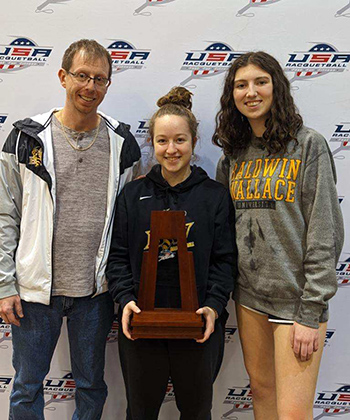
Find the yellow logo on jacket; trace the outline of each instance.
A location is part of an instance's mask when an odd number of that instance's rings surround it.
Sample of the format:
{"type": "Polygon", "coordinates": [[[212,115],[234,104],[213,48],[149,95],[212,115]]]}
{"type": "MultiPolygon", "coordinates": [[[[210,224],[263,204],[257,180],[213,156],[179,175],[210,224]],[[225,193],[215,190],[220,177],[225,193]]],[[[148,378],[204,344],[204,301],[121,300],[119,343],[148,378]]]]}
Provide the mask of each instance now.
{"type": "Polygon", "coordinates": [[[32,150],[32,154],[29,159],[29,164],[31,165],[35,165],[33,166],[38,167],[42,165],[42,148],[38,146],[32,150]]]}

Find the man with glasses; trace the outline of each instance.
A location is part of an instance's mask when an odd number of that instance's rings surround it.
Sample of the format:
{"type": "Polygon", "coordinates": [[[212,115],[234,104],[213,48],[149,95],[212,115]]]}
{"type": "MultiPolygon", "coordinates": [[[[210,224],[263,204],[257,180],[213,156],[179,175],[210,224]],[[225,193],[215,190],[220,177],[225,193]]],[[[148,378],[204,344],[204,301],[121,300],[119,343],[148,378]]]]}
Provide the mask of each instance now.
{"type": "Polygon", "coordinates": [[[140,158],[139,148],[127,125],[116,121],[97,110],[105,95],[111,82],[112,62],[108,51],[94,40],[81,40],[72,44],[65,52],[58,75],[61,84],[66,91],[66,98],[64,107],[16,123],[5,143],[0,158],[0,316],[8,323],[12,323],[13,351],[13,364],[16,371],[10,402],[10,418],[24,420],[44,419],[43,381],[49,370],[51,359],[59,337],[63,317],[67,318],[72,373],[76,384],[76,409],[72,419],[95,420],[100,418],[107,393],[107,388],[103,378],[106,340],[113,318],[113,303],[108,293],[105,275],[116,196],[126,182],[133,178],[140,158]]]}

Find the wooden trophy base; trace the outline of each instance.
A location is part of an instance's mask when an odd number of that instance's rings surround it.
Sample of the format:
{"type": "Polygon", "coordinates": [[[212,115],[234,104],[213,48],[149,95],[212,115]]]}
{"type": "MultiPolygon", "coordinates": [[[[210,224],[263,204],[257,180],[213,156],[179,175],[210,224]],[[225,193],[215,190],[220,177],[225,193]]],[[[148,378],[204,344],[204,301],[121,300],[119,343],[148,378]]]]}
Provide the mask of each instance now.
{"type": "Polygon", "coordinates": [[[161,308],[156,308],[151,311],[143,311],[139,314],[134,314],[131,325],[132,325],[132,330],[131,334],[132,338],[173,339],[199,339],[203,338],[204,332],[204,322],[201,315],[198,315],[194,312],[173,309],[161,308]]]}
{"type": "Polygon", "coordinates": [[[204,334],[204,321],[201,316],[195,313],[198,308],[198,301],[195,277],[193,254],[187,250],[185,215],[185,211],[152,211],[151,216],[150,242],[149,251],[145,250],[143,256],[138,297],[138,305],[141,310],[141,314],[134,314],[131,323],[131,338],[176,339],[202,339],[204,334]],[[181,308],[155,308],[155,300],[159,245],[166,238],[177,242],[180,290],[181,294],[181,308]]]}

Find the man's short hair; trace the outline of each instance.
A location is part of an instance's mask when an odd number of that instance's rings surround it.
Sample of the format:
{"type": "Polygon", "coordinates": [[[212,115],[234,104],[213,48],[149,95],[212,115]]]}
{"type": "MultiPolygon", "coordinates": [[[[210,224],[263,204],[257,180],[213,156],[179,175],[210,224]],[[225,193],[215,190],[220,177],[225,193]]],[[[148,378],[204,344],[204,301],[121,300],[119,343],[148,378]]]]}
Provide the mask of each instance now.
{"type": "Polygon", "coordinates": [[[112,73],[112,60],[110,55],[108,51],[100,44],[96,40],[82,39],[73,43],[68,47],[63,56],[62,63],[62,68],[67,71],[70,71],[75,54],[83,50],[86,56],[87,60],[92,61],[97,58],[105,58],[109,65],[109,71],[108,78],[110,78],[112,73]]]}

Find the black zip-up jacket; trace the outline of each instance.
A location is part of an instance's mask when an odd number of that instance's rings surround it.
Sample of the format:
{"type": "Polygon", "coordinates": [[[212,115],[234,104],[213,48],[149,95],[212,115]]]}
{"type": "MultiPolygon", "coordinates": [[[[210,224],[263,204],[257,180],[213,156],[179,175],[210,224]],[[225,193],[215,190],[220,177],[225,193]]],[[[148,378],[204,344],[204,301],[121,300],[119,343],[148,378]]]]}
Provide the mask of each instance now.
{"type": "MultiPolygon", "coordinates": [[[[162,178],[160,165],[155,165],[145,178],[127,184],[118,198],[109,258],[106,272],[111,295],[116,302],[120,303],[122,308],[132,300],[137,301],[143,252],[147,248],[150,226],[151,210],[186,210],[187,235],[188,249],[193,252],[199,307],[208,306],[216,310],[220,316],[225,307],[234,286],[234,280],[236,276],[237,255],[234,234],[234,209],[227,189],[217,182],[210,179],[204,170],[199,167],[193,166],[190,176],[183,182],[172,187],[162,178]]],[[[158,290],[159,283],[157,279],[157,290],[159,301],[164,301],[165,286],[170,283],[166,279],[160,282],[163,287],[158,290]]],[[[162,259],[160,255],[158,266],[158,279],[160,266],[162,259]]],[[[171,245],[168,250],[171,254],[171,245]]]]}

